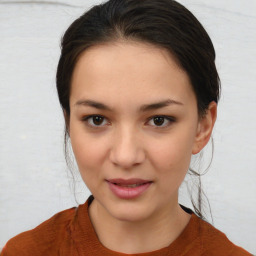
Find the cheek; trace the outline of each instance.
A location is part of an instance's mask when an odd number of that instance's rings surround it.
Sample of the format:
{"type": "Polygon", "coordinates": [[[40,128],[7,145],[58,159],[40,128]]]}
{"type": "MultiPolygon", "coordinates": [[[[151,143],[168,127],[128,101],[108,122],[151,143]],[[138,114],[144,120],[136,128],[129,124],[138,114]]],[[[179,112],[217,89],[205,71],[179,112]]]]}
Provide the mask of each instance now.
{"type": "Polygon", "coordinates": [[[76,160],[79,171],[82,178],[85,184],[90,191],[94,194],[96,193],[95,188],[99,187],[101,179],[104,177],[100,178],[103,174],[101,171],[103,150],[102,146],[98,145],[95,141],[91,139],[87,136],[80,136],[79,137],[77,133],[75,137],[74,135],[71,140],[73,150],[76,160]]]}
{"type": "Polygon", "coordinates": [[[99,173],[100,167],[103,162],[104,157],[105,153],[104,143],[102,143],[102,140],[96,139],[92,136],[88,136],[84,131],[83,127],[74,125],[70,127],[70,134],[71,144],[79,170],[84,181],[97,176],[99,173]]]}
{"type": "Polygon", "coordinates": [[[166,140],[157,142],[152,149],[152,154],[150,154],[155,156],[154,158],[157,165],[163,167],[162,170],[169,169],[178,169],[181,171],[189,165],[192,153],[193,142],[188,140],[188,138],[181,137],[177,136],[173,137],[175,138],[166,138],[164,139],[166,140]]]}
{"type": "Polygon", "coordinates": [[[183,136],[175,135],[177,136],[167,138],[163,141],[157,143],[152,150],[152,156],[154,156],[152,161],[155,169],[158,172],[159,182],[161,182],[163,189],[169,189],[171,185],[171,187],[175,188],[179,187],[183,180],[186,174],[190,164],[192,145],[193,147],[192,138],[185,137],[183,132],[183,136]]]}

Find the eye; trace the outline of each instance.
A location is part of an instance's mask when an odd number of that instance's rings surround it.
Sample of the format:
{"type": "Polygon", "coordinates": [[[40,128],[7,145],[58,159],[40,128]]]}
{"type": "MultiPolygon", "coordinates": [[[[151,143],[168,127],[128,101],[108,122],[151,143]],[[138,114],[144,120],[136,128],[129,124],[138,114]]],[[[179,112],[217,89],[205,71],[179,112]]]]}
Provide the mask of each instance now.
{"type": "MultiPolygon", "coordinates": [[[[90,115],[82,118],[82,121],[86,123],[86,125],[93,128],[102,127],[108,124],[105,117],[100,115],[90,115]]],[[[154,123],[150,125],[157,127],[155,128],[165,128],[169,126],[174,122],[175,122],[175,118],[170,116],[155,116],[148,118],[150,124],[150,122],[152,122],[154,123]]]]}
{"type": "Polygon", "coordinates": [[[104,126],[104,122],[102,121],[106,120],[104,119],[106,118],[100,115],[89,115],[91,116],[87,116],[82,119],[82,121],[86,122],[88,126],[95,127],[100,127],[104,126]],[[103,123],[103,126],[102,124],[103,123]]]}
{"type": "Polygon", "coordinates": [[[148,120],[152,122],[153,120],[153,126],[161,128],[163,128],[167,127],[171,125],[171,123],[175,122],[175,118],[170,116],[156,116],[152,117],[148,120]]]}

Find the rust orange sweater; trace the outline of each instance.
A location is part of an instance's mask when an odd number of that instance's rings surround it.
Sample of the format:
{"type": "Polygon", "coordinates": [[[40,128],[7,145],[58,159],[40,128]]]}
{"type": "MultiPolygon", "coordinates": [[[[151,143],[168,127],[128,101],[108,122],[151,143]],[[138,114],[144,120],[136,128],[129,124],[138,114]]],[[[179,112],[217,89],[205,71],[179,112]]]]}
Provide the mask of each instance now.
{"type": "Polygon", "coordinates": [[[243,256],[252,255],[241,248],[231,243],[223,233],[216,229],[211,225],[197,217],[193,212],[191,218],[187,226],[178,238],[172,243],[169,246],[153,252],[137,254],[125,254],[112,251],[104,247],[99,241],[93,227],[88,214],[88,207],[93,199],[92,195],[85,203],[76,208],[72,208],[58,213],[32,230],[24,232],[9,240],[3,249],[1,256],[88,256],[123,256],[127,255],[154,256],[243,256]]]}

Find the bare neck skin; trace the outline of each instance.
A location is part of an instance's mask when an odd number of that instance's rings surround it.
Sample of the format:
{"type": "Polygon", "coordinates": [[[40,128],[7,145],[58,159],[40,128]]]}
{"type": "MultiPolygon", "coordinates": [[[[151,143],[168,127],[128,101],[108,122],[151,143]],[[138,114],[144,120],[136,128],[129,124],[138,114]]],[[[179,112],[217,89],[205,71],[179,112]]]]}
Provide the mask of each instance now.
{"type": "Polygon", "coordinates": [[[189,222],[191,215],[182,210],[178,203],[169,205],[160,213],[156,213],[149,218],[140,222],[130,222],[119,220],[114,218],[94,199],[89,208],[89,215],[99,240],[104,247],[117,252],[130,254],[150,252],[169,246],[182,232],[189,222]]]}

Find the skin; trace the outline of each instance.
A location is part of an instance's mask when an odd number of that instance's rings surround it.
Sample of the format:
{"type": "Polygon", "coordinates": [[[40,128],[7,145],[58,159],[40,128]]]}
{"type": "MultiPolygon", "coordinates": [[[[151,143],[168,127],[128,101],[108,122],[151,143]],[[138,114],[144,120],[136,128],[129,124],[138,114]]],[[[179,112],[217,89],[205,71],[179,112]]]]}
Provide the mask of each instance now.
{"type": "Polygon", "coordinates": [[[72,78],[70,100],[69,132],[72,146],[81,175],[85,183],[95,198],[89,209],[90,218],[101,243],[106,247],[112,250],[124,253],[142,253],[160,249],[167,246],[177,238],[189,222],[190,216],[181,209],[178,203],[178,190],[188,170],[192,154],[198,154],[209,140],[216,119],[217,103],[211,102],[206,115],[202,118],[198,117],[197,101],[188,76],[177,64],[174,58],[165,50],[146,43],[125,41],[94,46],[82,53],[75,67],[72,78]],[[150,187],[141,195],[134,199],[121,199],[112,193],[105,179],[121,178],[125,179],[138,178],[153,181],[150,187]],[[137,111],[142,105],[159,102],[170,98],[173,103],[164,107],[144,112],[137,111]],[[113,110],[102,110],[85,104],[84,100],[93,100],[106,105],[113,110]],[[154,122],[153,116],[170,116],[174,121],[163,120],[163,124],[154,122]],[[85,122],[85,117],[91,115],[99,115],[104,117],[99,123],[91,118],[85,122]]]}

